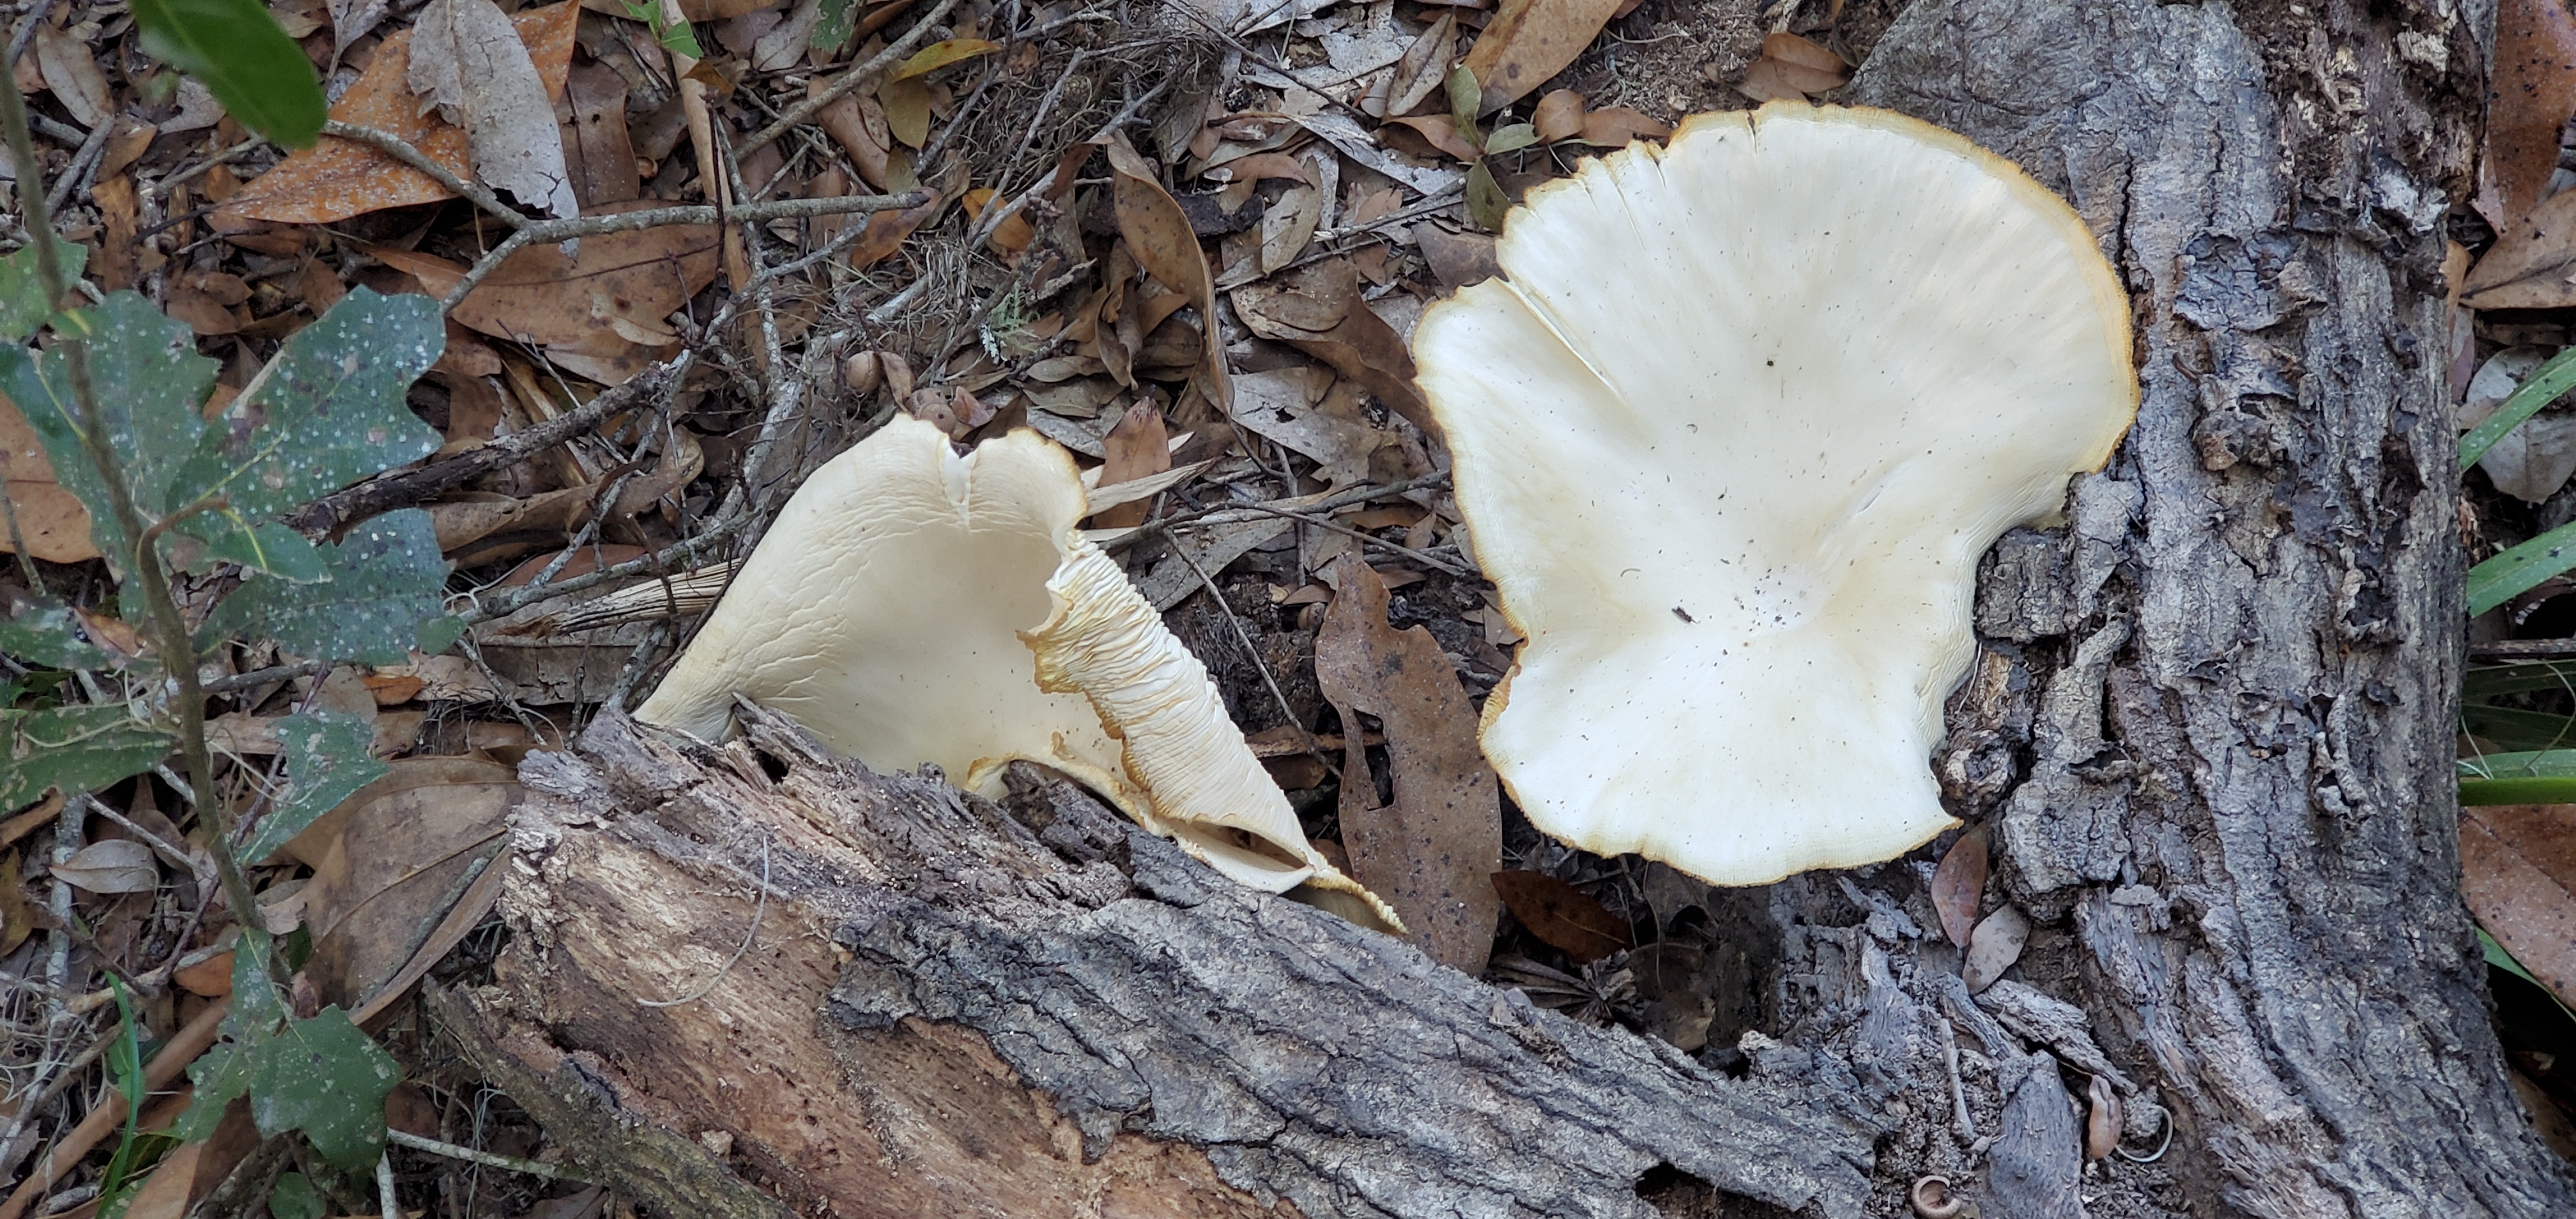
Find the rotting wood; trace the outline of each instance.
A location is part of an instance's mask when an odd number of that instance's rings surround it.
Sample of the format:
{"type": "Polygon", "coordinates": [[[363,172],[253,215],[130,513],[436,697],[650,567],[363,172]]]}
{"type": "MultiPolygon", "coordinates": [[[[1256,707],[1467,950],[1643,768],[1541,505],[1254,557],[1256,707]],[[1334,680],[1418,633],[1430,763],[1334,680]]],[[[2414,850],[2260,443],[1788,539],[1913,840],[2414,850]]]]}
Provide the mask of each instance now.
{"type": "Polygon", "coordinates": [[[438,996],[451,1036],[562,1139],[587,1170],[669,1213],[758,1214],[745,1187],[799,1214],[1407,1215],[1461,1213],[1652,1216],[1637,1184],[1678,1174],[1766,1213],[1861,1214],[1876,1122],[1809,1080],[1792,1049],[1734,1081],[1656,1042],[1549,1014],[1321,911],[1230,885],[1070,786],[1025,769],[1014,776],[1016,815],[925,776],[880,776],[827,756],[794,726],[746,706],[747,737],[714,750],[676,747],[612,713],[595,722],[576,753],[530,755],[503,910],[515,934],[489,987],[438,996]],[[735,953],[762,874],[770,879],[761,932],[703,1001],[662,1008],[638,1003],[692,994],[735,953]]]}

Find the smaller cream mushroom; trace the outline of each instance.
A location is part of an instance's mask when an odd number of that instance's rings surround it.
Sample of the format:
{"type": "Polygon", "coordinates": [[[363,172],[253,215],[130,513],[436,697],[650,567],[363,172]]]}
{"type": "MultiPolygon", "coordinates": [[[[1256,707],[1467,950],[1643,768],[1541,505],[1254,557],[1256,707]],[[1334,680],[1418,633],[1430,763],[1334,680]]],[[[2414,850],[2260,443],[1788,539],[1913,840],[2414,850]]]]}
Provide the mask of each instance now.
{"type": "MultiPolygon", "coordinates": [[[[1087,498],[1070,455],[1034,432],[1015,431],[961,456],[933,424],[902,417],[819,469],[792,497],[696,638],[635,717],[708,740],[728,732],[735,693],[794,718],[829,746],[881,771],[934,764],[967,789],[998,795],[1002,769],[1014,759],[1045,763],[1087,785],[1154,832],[1252,889],[1350,894],[1389,927],[1397,920],[1307,843],[1295,814],[1232,723],[1204,667],[1166,628],[1116,565],[1077,532],[1087,498]]],[[[1351,913],[1355,903],[1326,899],[1334,909],[1351,913]]]]}
{"type": "Polygon", "coordinates": [[[1954,134],[1889,112],[1775,102],[1756,112],[1696,116],[1662,149],[1636,144],[1531,192],[1496,244],[1503,274],[1428,310],[1413,339],[1420,382],[1453,453],[1456,494],[1478,557],[1526,644],[1486,705],[1482,745],[1520,806],[1542,831],[1600,854],[1639,852],[1716,883],[1745,884],[1894,857],[1950,826],[1928,765],[1947,696],[1974,655],[1969,615],[1978,558],[2007,527],[2058,513],[2072,473],[2099,469],[2133,418],[2138,397],[2125,292],[2079,217],[2015,166],[1954,134]]]}

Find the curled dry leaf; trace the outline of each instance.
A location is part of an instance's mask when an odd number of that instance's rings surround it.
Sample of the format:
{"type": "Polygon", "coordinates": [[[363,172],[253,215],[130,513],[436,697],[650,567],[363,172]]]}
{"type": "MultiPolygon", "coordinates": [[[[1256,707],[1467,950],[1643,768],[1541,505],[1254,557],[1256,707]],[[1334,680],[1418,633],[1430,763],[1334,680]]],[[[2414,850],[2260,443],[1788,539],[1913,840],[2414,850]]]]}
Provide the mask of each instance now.
{"type": "Polygon", "coordinates": [[[1540,141],[1551,143],[1575,137],[1583,133],[1586,104],[1581,94],[1571,89],[1557,89],[1543,96],[1534,108],[1531,123],[1540,141]]]}
{"type": "Polygon", "coordinates": [[[471,164],[482,181],[552,215],[567,219],[580,213],[550,101],[563,86],[548,87],[510,18],[491,0],[430,0],[416,20],[406,78],[414,93],[437,108],[442,117],[466,131],[471,164]]]}
{"type": "Polygon", "coordinates": [[[1661,139],[1671,135],[1672,127],[1628,107],[1610,107],[1590,111],[1585,114],[1580,134],[1583,143],[1599,146],[1623,146],[1638,139],[1661,139]]]}
{"type": "Polygon", "coordinates": [[[1971,993],[1981,992],[1993,983],[2017,961],[2032,931],[2028,917],[2016,906],[2007,903],[1978,923],[1970,938],[1962,971],[1962,977],[1971,993]]]}
{"type": "Polygon", "coordinates": [[[2480,166],[2480,190],[2471,203],[2493,228],[2501,233],[2532,210],[2557,167],[2562,129],[2576,108],[2576,17],[2561,0],[2501,0],[2496,12],[2491,98],[2480,166]]]}
{"type": "Polygon", "coordinates": [[[1356,270],[1346,257],[1315,262],[1269,280],[1236,288],[1231,297],[1239,317],[1259,337],[1290,343],[1362,385],[1386,405],[1427,433],[1438,435],[1437,425],[1413,383],[1415,368],[1411,352],[1401,337],[1360,298],[1356,270]]]}
{"type": "Polygon", "coordinates": [[[1492,873],[1491,882],[1503,905],[1537,938],[1563,951],[1579,963],[1586,963],[1633,945],[1631,928],[1595,899],[1561,880],[1533,871],[1511,870],[1492,873]]]}
{"type": "Polygon", "coordinates": [[[148,892],[159,884],[159,873],[150,848],[142,842],[124,839],[111,839],[92,843],[82,848],[63,863],[51,866],[50,871],[58,879],[89,892],[108,894],[148,892]]]}
{"type": "MultiPolygon", "coordinates": [[[[1102,488],[1147,478],[1171,469],[1167,430],[1160,410],[1152,401],[1139,401],[1131,406],[1103,440],[1104,462],[1099,472],[1099,484],[1102,488]]],[[[1095,511],[1092,518],[1094,528],[1116,528],[1137,526],[1145,521],[1151,504],[1138,500],[1095,511]]]]}
{"type": "Polygon", "coordinates": [[[1480,114],[1489,114],[1528,94],[1574,62],[1620,8],[1620,0],[1504,0],[1493,20],[1485,27],[1463,62],[1481,89],[1480,114]]]}
{"type": "MultiPolygon", "coordinates": [[[[366,145],[325,135],[313,146],[296,152],[228,198],[217,216],[301,224],[328,223],[371,211],[443,200],[453,195],[437,181],[366,145]]],[[[474,170],[466,131],[419,107],[408,82],[413,31],[403,30],[384,37],[366,70],[331,109],[331,118],[399,135],[433,161],[463,177],[474,170]]],[[[513,15],[511,21],[551,99],[563,95],[570,67],[580,4],[568,0],[513,15]]],[[[548,141],[556,141],[549,108],[548,141]]]]}
{"type": "Polygon", "coordinates": [[[1387,589],[1377,573],[1349,551],[1336,560],[1338,592],[1325,614],[1316,643],[1315,672],[1321,691],[1342,716],[1346,742],[1339,819],[1354,878],[1395,906],[1415,940],[1435,959],[1472,975],[1481,972],[1492,943],[1499,905],[1491,880],[1500,864],[1500,817],[1496,779],[1476,745],[1476,714],[1447,657],[1423,626],[1398,631],[1389,624],[1387,589]],[[1373,714],[1381,721],[1392,776],[1393,805],[1378,808],[1357,713],[1373,714]]]}
{"type": "MultiPolygon", "coordinates": [[[[1211,325],[1216,315],[1214,288],[1207,263],[1186,213],[1154,176],[1150,167],[1121,134],[1107,145],[1113,171],[1113,205],[1121,236],[1145,271],[1198,308],[1202,327],[1211,325]]],[[[1230,408],[1232,395],[1221,343],[1204,343],[1206,361],[1203,394],[1222,411],[1230,408]]]]}
{"type": "Polygon", "coordinates": [[[1956,946],[1967,947],[1975,926],[1989,867],[1988,829],[1982,822],[1961,836],[1937,865],[1931,883],[1931,896],[1945,934],[1956,946]]]}
{"type": "Polygon", "coordinates": [[[1765,37],[1762,56],[1748,70],[1737,88],[1751,98],[1764,102],[1783,99],[1802,100],[1829,92],[1849,82],[1850,66],[1828,49],[1798,35],[1781,32],[1765,37]]]}

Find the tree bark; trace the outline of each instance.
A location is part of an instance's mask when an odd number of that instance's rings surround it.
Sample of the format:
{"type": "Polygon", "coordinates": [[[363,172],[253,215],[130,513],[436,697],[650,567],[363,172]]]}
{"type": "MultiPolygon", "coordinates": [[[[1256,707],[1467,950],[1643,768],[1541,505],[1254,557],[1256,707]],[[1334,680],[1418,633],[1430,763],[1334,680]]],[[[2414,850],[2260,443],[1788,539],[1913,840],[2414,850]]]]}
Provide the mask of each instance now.
{"type": "Polygon", "coordinates": [[[674,1215],[1553,1215],[1654,1216],[1638,1189],[1695,1192],[1729,1215],[1856,1214],[1864,1201],[1873,1120],[1812,1083],[1796,1056],[1739,1082],[1656,1042],[1542,1012],[1329,914],[1232,885],[1065,783],[1020,774],[1011,813],[927,777],[879,776],[830,757],[792,724],[749,708],[744,740],[692,755],[605,714],[573,754],[532,754],[502,909],[517,933],[491,987],[435,995],[434,1008],[477,1066],[529,1108],[589,1171],[674,1215]]]}
{"type": "Polygon", "coordinates": [[[1715,931],[1712,1047],[1696,1060],[1643,1037],[1573,1024],[1300,905],[1230,889],[1072,790],[1022,776],[1007,812],[920,777],[866,775],[757,715],[745,742],[689,754],[604,716],[578,754],[532,755],[505,910],[516,934],[492,986],[433,997],[458,1041],[597,1172],[674,1214],[1904,1215],[1917,1178],[1936,1173],[1998,1219],[2576,1214],[2576,1185],[2529,1131],[2488,1023],[2483,965],[2459,895],[2451,751],[2463,630],[2455,432],[2443,383],[2443,216],[2468,187],[2494,14],[2484,3],[1919,0],[1876,45],[1851,97],[1943,124],[2019,161],[2083,213],[2131,287],[2144,396],[2137,424],[2105,472],[2077,480],[2065,527],[2011,534],[1987,559],[1976,616],[1984,647],[1935,763],[1955,812],[1991,823],[2000,870],[1987,904],[2017,904],[2037,925],[2017,973],[1972,996],[1928,900],[1930,858],[1715,893],[1650,867],[1641,884],[1659,919],[1696,908],[1715,931]],[[2094,1082],[2125,1100],[2131,1157],[2084,1163],[2082,1096],[2094,1082]]]}
{"type": "Polygon", "coordinates": [[[2576,1204],[2565,1166],[2538,1144],[2505,1081],[2471,924],[2459,900],[2453,740],[2463,629],[2455,430],[2445,387],[2445,208],[2469,191],[2495,14],[2487,3],[2055,4],[2046,0],[1922,0],[1878,44],[1855,95],[1941,124],[2015,158],[2078,206],[2132,287],[2144,397],[2138,421],[2109,469],[2077,486],[2067,531],[2012,539],[1991,559],[1978,618],[2011,696],[1954,726],[1953,773],[1974,777],[1978,753],[2027,759],[1996,820],[2007,892],[2045,919],[2070,919],[2076,995],[2115,1058],[2159,1086],[2178,1123],[2177,1174],[2197,1215],[2567,1215],[2576,1204]]]}

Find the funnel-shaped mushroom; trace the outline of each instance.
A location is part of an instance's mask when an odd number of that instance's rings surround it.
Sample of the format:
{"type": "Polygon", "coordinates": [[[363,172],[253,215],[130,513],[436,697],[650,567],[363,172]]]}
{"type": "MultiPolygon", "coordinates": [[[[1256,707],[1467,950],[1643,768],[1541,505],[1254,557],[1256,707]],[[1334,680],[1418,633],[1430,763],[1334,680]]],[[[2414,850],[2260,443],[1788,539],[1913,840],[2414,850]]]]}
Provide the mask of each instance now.
{"type": "Polygon", "coordinates": [[[1075,532],[1087,497],[1066,451],[1032,432],[1016,431],[961,457],[931,423],[901,418],[821,468],[796,492],[688,649],[636,717],[712,740],[726,732],[736,692],[796,719],[828,745],[883,771],[934,763],[967,788],[994,792],[1007,762],[1026,759],[1052,766],[1089,785],[1142,824],[1249,887],[1283,893],[1303,883],[1360,894],[1306,842],[1295,814],[1233,725],[1203,666],[1172,636],[1115,565],[1075,532]]]}
{"type": "Polygon", "coordinates": [[[1971,590],[1979,556],[2008,527],[2057,513],[2071,473],[2099,469],[2135,414],[2126,296],[2077,215],[2012,165],[1953,134],[1886,112],[1774,103],[1758,112],[1697,116],[1663,150],[1636,144],[1533,192],[1497,243],[1504,278],[1471,287],[1425,314],[1414,343],[1421,381],[1455,458],[1455,489],[1478,556],[1526,644],[1487,706],[1482,744],[1515,798],[1542,830],[1598,853],[1640,852],[1717,883],[1744,884],[1896,856],[1948,826],[1927,761],[1942,730],[1942,703],[1972,657],[1971,590]]]}

